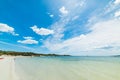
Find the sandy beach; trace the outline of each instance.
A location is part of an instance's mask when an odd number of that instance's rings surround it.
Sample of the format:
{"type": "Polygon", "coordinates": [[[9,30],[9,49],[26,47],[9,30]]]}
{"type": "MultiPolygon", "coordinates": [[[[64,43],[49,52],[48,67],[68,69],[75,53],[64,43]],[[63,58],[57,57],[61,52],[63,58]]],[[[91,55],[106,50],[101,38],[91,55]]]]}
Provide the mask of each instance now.
{"type": "Polygon", "coordinates": [[[16,76],[15,69],[15,65],[14,58],[16,57],[6,56],[0,56],[0,80],[18,80],[18,77],[16,76]]]}
{"type": "Polygon", "coordinates": [[[8,56],[3,56],[3,60],[0,55],[0,80],[120,80],[120,62],[120,58],[118,57],[75,57],[71,56],[67,57],[23,57],[19,58],[8,56]]]}

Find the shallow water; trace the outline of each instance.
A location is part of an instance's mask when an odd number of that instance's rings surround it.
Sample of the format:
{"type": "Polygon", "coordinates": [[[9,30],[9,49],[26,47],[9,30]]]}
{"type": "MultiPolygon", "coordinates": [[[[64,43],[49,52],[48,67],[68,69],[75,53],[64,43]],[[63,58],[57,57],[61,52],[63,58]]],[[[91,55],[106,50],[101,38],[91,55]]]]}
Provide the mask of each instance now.
{"type": "Polygon", "coordinates": [[[70,56],[68,57],[27,57],[17,58],[15,61],[16,65],[16,72],[20,79],[21,80],[120,80],[120,57],[76,57],[70,56]]]}

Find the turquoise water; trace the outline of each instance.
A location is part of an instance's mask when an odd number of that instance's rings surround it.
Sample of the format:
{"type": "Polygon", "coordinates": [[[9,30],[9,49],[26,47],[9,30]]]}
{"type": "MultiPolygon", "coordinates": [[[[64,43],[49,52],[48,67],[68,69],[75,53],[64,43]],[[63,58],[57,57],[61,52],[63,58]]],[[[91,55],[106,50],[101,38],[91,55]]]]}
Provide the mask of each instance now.
{"type": "Polygon", "coordinates": [[[120,80],[120,57],[76,57],[70,56],[68,57],[25,57],[17,58],[15,61],[16,65],[16,72],[20,79],[21,80],[120,80]]]}

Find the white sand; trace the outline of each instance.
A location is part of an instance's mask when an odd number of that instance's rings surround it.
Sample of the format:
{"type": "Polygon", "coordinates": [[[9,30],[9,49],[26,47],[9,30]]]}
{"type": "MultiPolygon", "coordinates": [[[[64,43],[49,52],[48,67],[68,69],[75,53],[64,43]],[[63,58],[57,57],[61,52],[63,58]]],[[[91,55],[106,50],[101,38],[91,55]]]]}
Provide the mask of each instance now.
{"type": "MultiPolygon", "coordinates": [[[[18,80],[18,77],[16,76],[15,69],[15,64],[14,59],[15,57],[6,56],[2,56],[3,58],[5,59],[0,59],[0,80],[18,80]]],[[[1,56],[0,56],[0,57],[1,57],[1,56]]]]}

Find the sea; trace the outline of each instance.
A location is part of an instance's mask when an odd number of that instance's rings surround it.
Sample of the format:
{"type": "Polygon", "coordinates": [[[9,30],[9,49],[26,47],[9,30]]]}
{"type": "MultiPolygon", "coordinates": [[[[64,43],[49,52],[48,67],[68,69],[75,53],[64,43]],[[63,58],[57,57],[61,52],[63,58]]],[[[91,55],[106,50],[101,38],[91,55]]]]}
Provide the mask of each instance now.
{"type": "Polygon", "coordinates": [[[15,69],[17,76],[18,74],[19,80],[120,80],[120,57],[104,57],[88,56],[58,56],[54,57],[19,57],[15,59],[15,69]]]}

